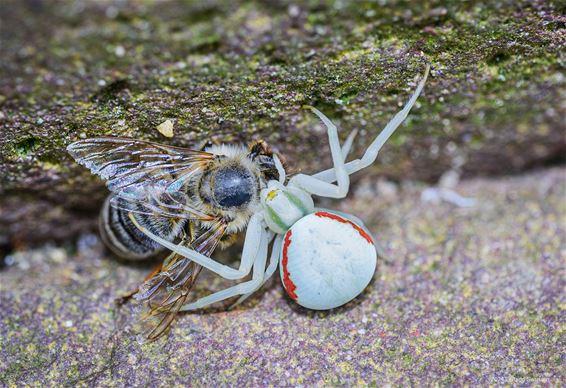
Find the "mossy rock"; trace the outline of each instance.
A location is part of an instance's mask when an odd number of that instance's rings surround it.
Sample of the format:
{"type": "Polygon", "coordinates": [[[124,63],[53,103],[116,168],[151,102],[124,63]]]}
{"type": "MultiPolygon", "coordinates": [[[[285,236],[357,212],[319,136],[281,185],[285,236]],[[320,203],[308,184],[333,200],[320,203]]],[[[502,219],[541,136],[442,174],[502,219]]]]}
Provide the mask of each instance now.
{"type": "Polygon", "coordinates": [[[434,181],[444,172],[456,167],[466,175],[510,173],[561,160],[566,150],[563,133],[564,103],[564,32],[563,9],[551,2],[510,1],[487,4],[472,1],[388,2],[285,2],[157,2],[115,3],[92,1],[78,3],[6,0],[0,10],[0,128],[0,245],[26,245],[50,239],[64,239],[92,227],[106,189],[65,154],[65,146],[76,139],[105,135],[129,136],[188,147],[209,138],[224,142],[243,142],[262,137],[284,154],[293,169],[311,171],[330,165],[326,143],[315,117],[301,109],[302,104],[315,105],[338,123],[343,136],[356,127],[361,130],[355,151],[361,154],[365,145],[405,102],[428,62],[434,67],[422,97],[404,125],[384,149],[378,163],[366,172],[398,180],[407,178],[434,181]],[[174,121],[175,134],[172,139],[164,138],[155,128],[167,119],[174,121]]]}

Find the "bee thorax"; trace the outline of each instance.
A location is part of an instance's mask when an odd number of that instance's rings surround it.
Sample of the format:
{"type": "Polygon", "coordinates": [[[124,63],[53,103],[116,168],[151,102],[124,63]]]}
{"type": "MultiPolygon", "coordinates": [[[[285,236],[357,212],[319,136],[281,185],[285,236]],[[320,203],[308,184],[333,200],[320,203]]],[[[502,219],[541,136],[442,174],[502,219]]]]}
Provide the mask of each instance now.
{"type": "Polygon", "coordinates": [[[255,190],[256,184],[250,172],[240,167],[227,167],[216,172],[215,181],[215,186],[213,192],[215,201],[222,207],[239,207],[249,203],[255,190]]]}

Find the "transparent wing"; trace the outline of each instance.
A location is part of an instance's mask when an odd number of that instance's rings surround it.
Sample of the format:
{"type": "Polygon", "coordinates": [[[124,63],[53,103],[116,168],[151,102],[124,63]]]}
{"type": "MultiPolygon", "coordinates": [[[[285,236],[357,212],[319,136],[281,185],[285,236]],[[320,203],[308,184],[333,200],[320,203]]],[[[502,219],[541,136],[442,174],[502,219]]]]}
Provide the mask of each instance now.
{"type": "MultiPolygon", "coordinates": [[[[194,240],[183,239],[182,243],[206,255],[210,256],[225,233],[226,225],[223,221],[207,214],[197,208],[185,189],[187,183],[193,175],[205,167],[215,156],[210,153],[169,146],[127,138],[111,137],[103,137],[78,141],[68,146],[67,150],[76,161],[106,181],[106,185],[114,194],[110,202],[113,207],[134,213],[159,217],[207,220],[216,220],[212,226],[199,232],[194,240]]],[[[144,319],[149,325],[149,329],[144,333],[145,340],[153,341],[163,335],[174,319],[179,310],[186,302],[193,285],[202,269],[200,265],[173,252],[165,261],[161,270],[146,280],[134,297],[145,304],[146,308],[144,319]]]]}
{"type": "Polygon", "coordinates": [[[226,223],[222,220],[218,220],[214,225],[203,233],[199,235],[191,245],[193,246],[195,250],[207,256],[211,256],[211,255],[224,235],[226,228],[226,223]]]}
{"type": "Polygon", "coordinates": [[[213,220],[214,217],[198,209],[193,200],[183,191],[168,191],[168,182],[154,182],[153,185],[140,186],[134,185],[124,188],[117,194],[111,198],[110,203],[115,208],[138,214],[142,214],[160,217],[192,219],[207,220],[213,220]]]}
{"type": "MultiPolygon", "coordinates": [[[[200,272],[203,267],[194,262],[177,254],[173,253],[165,260],[162,270],[149,279],[141,286],[139,291],[134,297],[138,300],[146,303],[147,310],[142,318],[147,322],[148,328],[143,335],[145,341],[154,341],[164,334],[173,321],[180,309],[187,301],[191,290],[200,272]]],[[[206,230],[190,243],[185,242],[198,252],[210,256],[225,233],[226,225],[223,221],[219,220],[210,228],[206,230]]]]}
{"type": "Polygon", "coordinates": [[[194,204],[182,189],[192,176],[207,165],[215,157],[211,153],[164,145],[127,138],[115,137],[101,137],[74,142],[66,148],[77,162],[105,180],[108,188],[117,195],[111,203],[115,207],[137,213],[160,215],[165,217],[211,219],[207,215],[194,208],[194,204]]]}

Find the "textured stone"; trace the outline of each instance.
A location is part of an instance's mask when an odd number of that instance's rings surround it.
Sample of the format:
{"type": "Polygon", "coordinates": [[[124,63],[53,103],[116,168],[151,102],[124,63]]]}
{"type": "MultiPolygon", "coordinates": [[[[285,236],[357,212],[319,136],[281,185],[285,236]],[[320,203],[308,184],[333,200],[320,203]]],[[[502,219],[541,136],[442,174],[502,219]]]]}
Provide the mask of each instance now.
{"type": "MultiPolygon", "coordinates": [[[[376,196],[376,180],[368,178],[348,200],[323,204],[361,216],[384,247],[389,259],[380,262],[373,282],[359,299],[332,312],[313,312],[299,307],[285,296],[278,278],[272,281],[246,303],[229,313],[219,307],[178,317],[169,336],[153,343],[141,345],[135,339],[134,309],[130,304],[118,309],[112,300],[139,283],[148,269],[117,262],[106,256],[94,236],[85,234],[76,246],[50,247],[9,256],[12,265],[0,272],[0,385],[94,386],[181,385],[213,386],[380,385],[387,383],[395,385],[562,385],[564,381],[565,274],[566,230],[566,169],[558,168],[510,178],[478,179],[463,182],[455,188],[461,194],[477,198],[477,206],[463,210],[444,203],[436,205],[421,202],[422,185],[407,183],[383,196],[376,196]]],[[[195,290],[199,296],[221,287],[214,277],[204,273],[195,290]]]]}

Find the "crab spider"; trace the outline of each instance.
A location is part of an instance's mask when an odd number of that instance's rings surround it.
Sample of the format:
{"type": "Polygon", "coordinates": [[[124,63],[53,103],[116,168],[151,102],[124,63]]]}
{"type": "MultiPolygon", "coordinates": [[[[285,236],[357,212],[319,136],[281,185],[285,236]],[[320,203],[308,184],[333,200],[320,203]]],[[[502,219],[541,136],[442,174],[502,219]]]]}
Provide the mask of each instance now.
{"type": "Polygon", "coordinates": [[[353,216],[338,212],[315,208],[312,195],[330,198],[344,198],[348,193],[350,181],[348,176],[374,163],[382,147],[407,116],[422,91],[430,69],[428,64],[425,73],[411,97],[402,110],[398,112],[369,146],[362,157],[346,163],[346,158],[356,133],[351,133],[344,145],[340,145],[337,128],[323,113],[312,107],[306,107],[317,115],[326,127],[333,164],[333,168],[311,175],[297,174],[285,185],[285,172],[281,163],[275,158],[280,180],[271,180],[261,192],[261,208],[251,217],[247,227],[241,261],[238,268],[232,268],[183,245],[178,245],[159,237],[132,220],[148,237],[170,250],[197,263],[226,279],[240,279],[252,272],[251,279],[184,305],[181,310],[186,311],[195,310],[232,297],[241,296],[234,305],[239,304],[264,284],[275,272],[279,262],[283,284],[290,297],[303,306],[314,309],[330,309],[346,303],[361,293],[369,283],[376,268],[376,247],[366,228],[360,220],[353,216]],[[274,239],[269,261],[267,262],[268,246],[274,239]]]}

